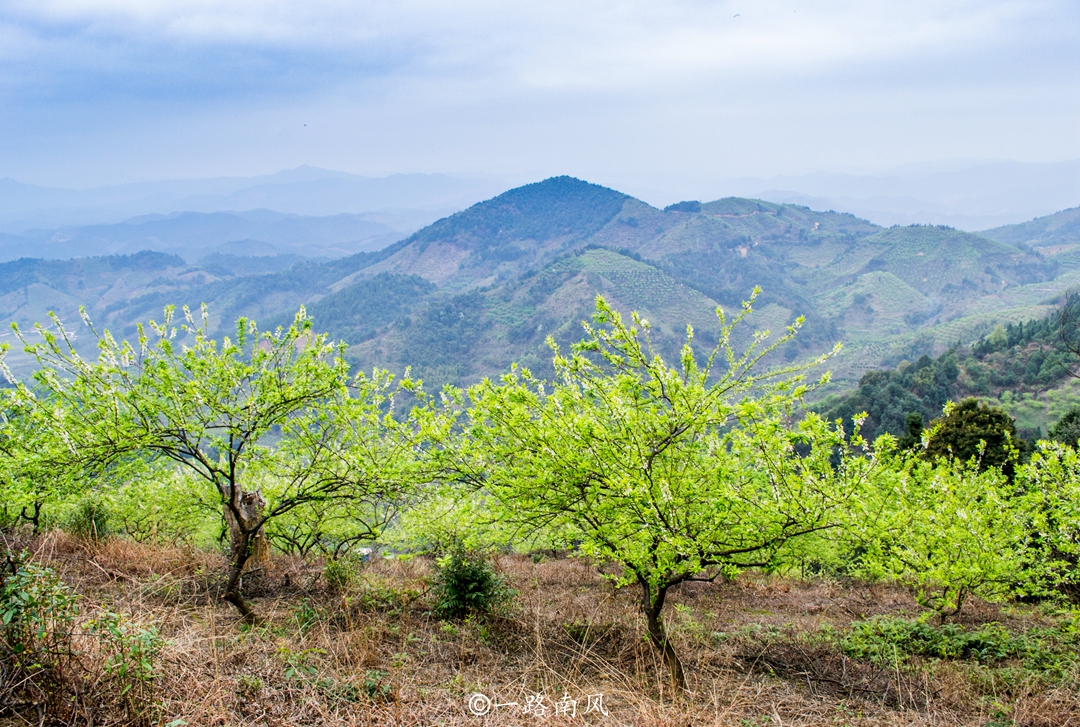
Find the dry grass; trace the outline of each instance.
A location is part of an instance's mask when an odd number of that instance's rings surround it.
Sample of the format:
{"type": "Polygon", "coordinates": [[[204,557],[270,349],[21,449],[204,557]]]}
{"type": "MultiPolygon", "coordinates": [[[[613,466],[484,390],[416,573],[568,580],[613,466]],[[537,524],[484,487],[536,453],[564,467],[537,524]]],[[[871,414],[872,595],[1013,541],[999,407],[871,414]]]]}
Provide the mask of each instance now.
{"type": "MultiPolygon", "coordinates": [[[[527,557],[506,556],[498,564],[518,589],[512,610],[498,617],[452,624],[432,617],[426,593],[429,562],[378,559],[362,568],[355,584],[340,592],[327,587],[317,564],[276,556],[263,572],[249,575],[245,587],[267,622],[252,630],[242,630],[233,611],[217,597],[225,561],[215,554],[116,541],[90,545],[56,533],[34,544],[37,559],[54,567],[81,594],[84,619],[105,608],[124,614],[139,624],[156,625],[167,642],[160,656],[151,723],[201,725],[452,725],[494,727],[516,725],[723,725],[763,727],[767,725],[1080,725],[1080,696],[1073,688],[1031,681],[999,685],[993,672],[970,662],[925,662],[901,671],[845,657],[823,634],[875,614],[915,614],[917,608],[904,591],[883,585],[798,580],[748,575],[731,584],[686,584],[669,597],[668,623],[685,662],[691,692],[683,699],[673,696],[645,633],[633,590],[615,591],[584,563],[563,559],[534,563],[527,557]],[[505,707],[480,718],[467,711],[467,699],[476,692],[523,705],[529,695],[543,694],[549,710],[543,718],[505,707]],[[551,715],[552,702],[566,694],[579,699],[576,718],[551,715]],[[608,716],[582,714],[588,694],[602,694],[608,716]]],[[[83,673],[68,686],[74,700],[53,721],[98,725],[131,723],[133,718],[102,673],[92,638],[80,637],[83,673]]],[[[1037,621],[1039,612],[977,603],[966,616],[971,623],[1037,621]]],[[[49,723],[50,715],[26,714],[0,719],[0,725],[49,723]]]]}

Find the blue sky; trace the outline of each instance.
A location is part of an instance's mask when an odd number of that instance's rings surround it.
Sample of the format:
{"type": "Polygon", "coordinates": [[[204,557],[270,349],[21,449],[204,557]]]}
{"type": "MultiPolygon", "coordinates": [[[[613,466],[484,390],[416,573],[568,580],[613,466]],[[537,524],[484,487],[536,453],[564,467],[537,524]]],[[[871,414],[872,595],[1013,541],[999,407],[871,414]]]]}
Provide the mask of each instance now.
{"type": "Polygon", "coordinates": [[[879,170],[905,164],[963,157],[1046,162],[1080,158],[1080,2],[1070,1],[778,0],[551,0],[547,2],[260,0],[0,0],[0,176],[55,186],[82,186],[161,178],[259,174],[307,164],[371,175],[416,171],[498,176],[517,181],[565,172],[626,189],[825,170],[879,170]]]}

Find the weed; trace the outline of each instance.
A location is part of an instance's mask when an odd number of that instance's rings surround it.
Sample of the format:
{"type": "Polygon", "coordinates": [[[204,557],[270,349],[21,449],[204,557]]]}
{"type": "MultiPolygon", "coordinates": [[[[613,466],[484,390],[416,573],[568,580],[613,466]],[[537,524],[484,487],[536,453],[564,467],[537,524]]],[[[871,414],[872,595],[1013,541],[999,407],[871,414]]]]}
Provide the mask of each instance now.
{"type": "Polygon", "coordinates": [[[840,647],[847,655],[896,668],[910,656],[923,656],[938,659],[967,660],[985,664],[992,664],[1015,658],[1022,660],[1023,670],[1061,677],[1075,666],[1080,640],[1069,620],[1054,628],[1037,627],[1020,634],[1013,634],[1000,624],[992,623],[973,631],[954,624],[935,626],[923,621],[911,621],[899,618],[879,617],[856,623],[840,638],[840,647]]]}
{"type": "Polygon", "coordinates": [[[318,669],[311,661],[313,657],[325,656],[327,652],[323,649],[315,648],[306,649],[296,652],[283,647],[279,651],[285,662],[284,677],[289,680],[306,681],[318,676],[318,669]]]}
{"type": "Polygon", "coordinates": [[[252,695],[256,694],[262,690],[264,685],[261,679],[253,675],[241,674],[237,678],[238,693],[244,696],[252,695]]]}
{"type": "Polygon", "coordinates": [[[387,702],[391,700],[392,696],[392,687],[388,680],[388,675],[384,672],[380,670],[366,670],[362,685],[364,694],[369,700],[377,702],[387,702]]]}
{"type": "Polygon", "coordinates": [[[70,533],[81,539],[89,541],[101,541],[110,535],[110,508],[105,499],[95,493],[91,493],[81,500],[67,518],[65,526],[70,533]]]}
{"type": "Polygon", "coordinates": [[[294,621],[301,636],[306,635],[312,628],[326,619],[323,610],[316,607],[308,600],[304,598],[294,609],[292,615],[294,621]]]}

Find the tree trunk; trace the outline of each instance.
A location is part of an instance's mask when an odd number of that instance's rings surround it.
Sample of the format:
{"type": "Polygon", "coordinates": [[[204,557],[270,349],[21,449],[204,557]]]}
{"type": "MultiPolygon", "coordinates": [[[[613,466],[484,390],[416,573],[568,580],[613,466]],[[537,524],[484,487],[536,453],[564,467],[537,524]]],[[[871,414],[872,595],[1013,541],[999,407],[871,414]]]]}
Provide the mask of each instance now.
{"type": "Polygon", "coordinates": [[[35,501],[32,505],[33,510],[28,512],[28,506],[24,506],[19,516],[28,522],[32,524],[32,535],[36,537],[40,534],[40,521],[42,505],[42,501],[35,501]]]}
{"type": "Polygon", "coordinates": [[[263,562],[269,558],[269,545],[260,522],[266,503],[259,491],[245,492],[234,484],[235,492],[231,489],[226,490],[226,494],[233,502],[226,501],[224,508],[225,519],[229,529],[231,550],[229,575],[223,598],[237,609],[245,623],[255,626],[260,620],[250,603],[243,598],[241,590],[241,579],[244,569],[249,562],[263,562]]]}
{"type": "Polygon", "coordinates": [[[247,543],[243,546],[247,556],[245,562],[264,563],[269,559],[269,545],[263,527],[255,528],[263,514],[266,502],[259,491],[247,492],[240,490],[236,502],[236,513],[227,502],[224,507],[224,515],[229,528],[231,548],[234,554],[239,550],[242,542],[247,543]]]}
{"type": "Polygon", "coordinates": [[[242,571],[249,558],[250,538],[249,534],[241,532],[239,542],[234,541],[228,579],[223,599],[233,605],[239,612],[244,623],[255,626],[260,620],[250,603],[243,598],[240,587],[242,571]]]}
{"type": "Polygon", "coordinates": [[[660,653],[669,671],[671,683],[677,695],[686,690],[683,668],[680,660],[673,646],[668,639],[661,614],[666,596],[667,587],[658,587],[654,595],[649,584],[642,582],[643,594],[643,608],[645,612],[650,640],[660,653]]]}

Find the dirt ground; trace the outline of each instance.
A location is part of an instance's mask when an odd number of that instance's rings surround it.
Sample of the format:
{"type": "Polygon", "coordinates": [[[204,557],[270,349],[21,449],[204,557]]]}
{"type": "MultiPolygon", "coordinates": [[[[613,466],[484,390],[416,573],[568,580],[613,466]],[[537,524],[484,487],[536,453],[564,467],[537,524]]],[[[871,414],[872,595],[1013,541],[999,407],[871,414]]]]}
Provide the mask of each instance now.
{"type": "MultiPolygon", "coordinates": [[[[836,640],[851,623],[877,615],[916,616],[920,611],[907,592],[894,586],[828,579],[806,580],[746,574],[733,583],[686,583],[668,596],[667,622],[685,666],[690,692],[675,696],[646,634],[633,589],[616,591],[588,564],[572,559],[503,556],[497,563],[517,591],[511,606],[498,616],[452,623],[432,616],[428,583],[430,560],[375,559],[359,568],[352,583],[335,589],[326,583],[320,563],[275,556],[262,571],[247,575],[244,587],[266,623],[247,629],[218,595],[225,563],[219,555],[196,550],[142,545],[122,540],[88,544],[58,533],[32,543],[36,560],[52,567],[79,593],[81,623],[108,609],[137,627],[156,626],[164,642],[145,692],[124,694],[103,666],[106,656],[89,628],[76,629],[75,659],[60,686],[65,696],[46,712],[25,707],[0,718],[0,725],[48,724],[263,725],[348,725],[502,727],[538,725],[731,726],[748,727],[815,725],[1080,725],[1080,680],[1075,672],[1049,679],[1026,672],[1022,663],[983,664],[975,660],[914,658],[897,667],[847,657],[836,640]]],[[[963,623],[971,629],[993,621],[1018,631],[1051,622],[1039,606],[1002,606],[975,601],[967,608],[963,623]]]]}

